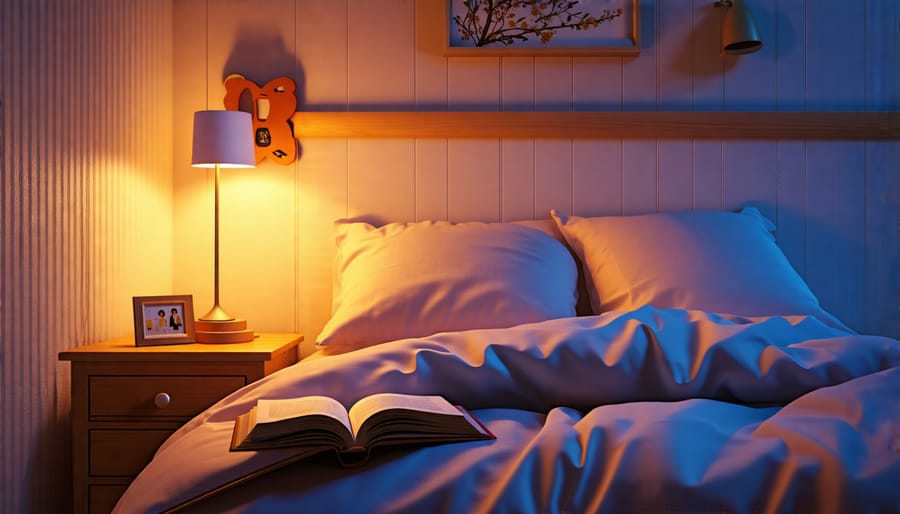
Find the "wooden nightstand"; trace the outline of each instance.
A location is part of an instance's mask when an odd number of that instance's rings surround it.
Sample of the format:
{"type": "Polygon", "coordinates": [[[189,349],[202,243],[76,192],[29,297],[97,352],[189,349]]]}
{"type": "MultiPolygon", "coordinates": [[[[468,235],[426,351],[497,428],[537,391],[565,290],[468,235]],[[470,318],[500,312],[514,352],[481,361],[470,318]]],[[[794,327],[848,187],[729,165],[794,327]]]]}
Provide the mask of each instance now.
{"type": "Polygon", "coordinates": [[[133,479],[150,460],[157,449],[170,434],[201,411],[235,390],[298,361],[298,345],[304,338],[298,334],[261,334],[251,342],[231,344],[195,344],[135,347],[133,337],[120,338],[61,352],[58,359],[71,361],[71,413],[73,444],[73,491],[75,513],[108,513],[133,479]]]}

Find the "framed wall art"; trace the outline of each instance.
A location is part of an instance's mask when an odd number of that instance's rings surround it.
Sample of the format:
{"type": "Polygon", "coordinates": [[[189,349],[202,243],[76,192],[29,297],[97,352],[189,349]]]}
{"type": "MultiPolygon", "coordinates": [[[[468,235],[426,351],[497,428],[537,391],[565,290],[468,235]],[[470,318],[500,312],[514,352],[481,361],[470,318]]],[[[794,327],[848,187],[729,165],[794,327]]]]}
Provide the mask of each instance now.
{"type": "Polygon", "coordinates": [[[639,0],[445,0],[445,55],[449,56],[608,55],[636,56],[640,50],[639,0]]]}
{"type": "Polygon", "coordinates": [[[193,308],[191,295],[171,295],[169,296],[142,296],[133,298],[135,341],[135,346],[144,346],[191,343],[195,342],[195,329],[193,308]]]}

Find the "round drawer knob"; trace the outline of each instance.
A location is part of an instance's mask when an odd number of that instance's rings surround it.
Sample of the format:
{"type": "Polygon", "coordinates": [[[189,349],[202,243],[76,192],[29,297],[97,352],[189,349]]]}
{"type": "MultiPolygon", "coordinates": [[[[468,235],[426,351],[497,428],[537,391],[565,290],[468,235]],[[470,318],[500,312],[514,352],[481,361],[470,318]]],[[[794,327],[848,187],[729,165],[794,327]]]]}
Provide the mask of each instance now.
{"type": "Polygon", "coordinates": [[[168,406],[171,402],[171,398],[168,393],[161,392],[156,394],[154,398],[154,403],[157,408],[164,408],[168,406]]]}

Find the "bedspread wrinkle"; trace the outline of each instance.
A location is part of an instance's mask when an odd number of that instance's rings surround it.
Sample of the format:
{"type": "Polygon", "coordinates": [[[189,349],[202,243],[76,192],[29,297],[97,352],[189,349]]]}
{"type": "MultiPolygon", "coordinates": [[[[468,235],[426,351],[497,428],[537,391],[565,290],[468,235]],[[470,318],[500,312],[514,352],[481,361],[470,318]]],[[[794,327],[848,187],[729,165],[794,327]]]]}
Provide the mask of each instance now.
{"type": "Polygon", "coordinates": [[[233,419],[261,399],[323,394],[348,406],[364,396],[380,392],[439,394],[472,410],[496,436],[497,440],[378,451],[366,466],[347,471],[325,456],[301,461],[197,504],[196,511],[280,512],[296,506],[315,512],[895,512],[900,511],[900,439],[896,393],[900,388],[900,342],[887,338],[846,333],[810,317],[739,318],[702,312],[646,307],[634,311],[548,321],[504,329],[464,331],[390,342],[339,355],[308,359],[245,387],[203,412],[171,436],[121,499],[115,512],[158,512],[243,475],[292,455],[292,450],[228,452],[233,419]]]}

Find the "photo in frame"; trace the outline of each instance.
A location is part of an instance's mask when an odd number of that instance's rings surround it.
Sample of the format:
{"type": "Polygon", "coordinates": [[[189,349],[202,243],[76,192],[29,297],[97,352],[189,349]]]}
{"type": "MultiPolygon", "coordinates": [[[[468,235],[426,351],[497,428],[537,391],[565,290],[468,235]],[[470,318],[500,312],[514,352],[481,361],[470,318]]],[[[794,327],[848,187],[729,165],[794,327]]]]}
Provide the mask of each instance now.
{"type": "Polygon", "coordinates": [[[640,50],[640,11],[639,0],[445,0],[445,56],[473,56],[610,55],[637,56],[640,50]]]}
{"type": "Polygon", "coordinates": [[[148,346],[192,343],[196,341],[192,295],[170,295],[168,296],[145,296],[133,297],[135,341],[135,346],[148,346]]]}

